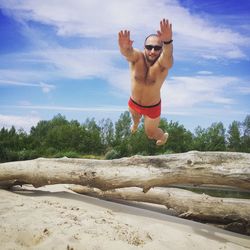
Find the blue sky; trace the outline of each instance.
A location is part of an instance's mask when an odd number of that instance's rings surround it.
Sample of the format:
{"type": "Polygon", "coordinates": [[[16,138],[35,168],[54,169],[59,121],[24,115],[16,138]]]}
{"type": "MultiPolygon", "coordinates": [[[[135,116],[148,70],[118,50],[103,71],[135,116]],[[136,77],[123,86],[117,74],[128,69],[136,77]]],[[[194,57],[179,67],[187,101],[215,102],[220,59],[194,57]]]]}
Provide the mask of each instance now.
{"type": "Polygon", "coordinates": [[[214,122],[223,122],[226,128],[233,121],[243,121],[250,111],[250,0],[212,0],[208,1],[190,0],[109,0],[105,1],[97,0],[86,1],[80,0],[0,0],[0,127],[9,127],[13,125],[17,128],[23,128],[27,131],[40,120],[48,120],[58,113],[65,115],[68,120],[75,119],[82,123],[88,118],[94,118],[97,122],[104,118],[110,118],[116,122],[120,114],[127,110],[127,102],[130,95],[130,79],[128,65],[124,58],[120,55],[117,42],[117,33],[123,29],[130,29],[135,48],[142,49],[146,35],[157,32],[161,18],[168,18],[173,26],[174,54],[174,66],[170,71],[162,89],[162,117],[182,124],[192,132],[199,125],[206,129],[214,122]]]}

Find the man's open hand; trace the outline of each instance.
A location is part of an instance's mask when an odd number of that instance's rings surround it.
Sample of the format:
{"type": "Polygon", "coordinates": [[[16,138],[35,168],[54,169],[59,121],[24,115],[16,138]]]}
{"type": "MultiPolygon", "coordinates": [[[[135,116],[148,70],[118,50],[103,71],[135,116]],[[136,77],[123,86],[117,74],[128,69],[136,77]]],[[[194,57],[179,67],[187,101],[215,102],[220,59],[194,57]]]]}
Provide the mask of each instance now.
{"type": "Polygon", "coordinates": [[[160,21],[160,30],[157,31],[157,33],[162,42],[165,41],[170,41],[172,38],[172,24],[166,19],[164,19],[160,21]]]}
{"type": "Polygon", "coordinates": [[[118,40],[120,48],[123,50],[126,50],[132,48],[133,41],[131,40],[130,39],[130,31],[126,30],[122,31],[120,31],[119,34],[118,40]]]}

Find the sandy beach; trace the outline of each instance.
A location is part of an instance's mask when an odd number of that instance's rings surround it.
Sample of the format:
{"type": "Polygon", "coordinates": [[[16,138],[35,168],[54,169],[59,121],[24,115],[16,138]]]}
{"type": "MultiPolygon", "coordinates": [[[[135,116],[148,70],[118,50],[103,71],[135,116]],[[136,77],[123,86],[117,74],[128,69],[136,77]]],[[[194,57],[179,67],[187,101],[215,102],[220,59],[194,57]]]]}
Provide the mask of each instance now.
{"type": "Polygon", "coordinates": [[[152,250],[175,249],[220,250],[224,249],[231,250],[250,249],[250,237],[245,236],[233,233],[210,226],[178,218],[162,213],[163,208],[152,207],[146,204],[138,205],[132,202],[127,202],[120,203],[102,200],[78,194],[68,190],[65,185],[53,185],[42,187],[37,189],[27,184],[28,186],[18,187],[10,191],[0,189],[0,250],[11,249],[15,250],[28,249],[53,249],[88,250],[115,249],[124,250],[133,249],[152,250]]]}

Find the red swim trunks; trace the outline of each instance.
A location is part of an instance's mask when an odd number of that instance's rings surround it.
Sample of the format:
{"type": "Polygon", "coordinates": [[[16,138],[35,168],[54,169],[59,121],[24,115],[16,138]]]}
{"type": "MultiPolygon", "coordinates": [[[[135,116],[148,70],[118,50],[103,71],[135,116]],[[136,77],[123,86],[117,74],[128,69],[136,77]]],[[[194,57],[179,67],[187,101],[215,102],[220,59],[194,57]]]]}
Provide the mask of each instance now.
{"type": "Polygon", "coordinates": [[[144,106],[137,103],[131,98],[130,97],[128,104],[129,107],[138,113],[142,115],[145,115],[151,118],[152,119],[154,119],[160,116],[161,112],[161,101],[158,103],[154,105],[148,106],[144,106]]]}

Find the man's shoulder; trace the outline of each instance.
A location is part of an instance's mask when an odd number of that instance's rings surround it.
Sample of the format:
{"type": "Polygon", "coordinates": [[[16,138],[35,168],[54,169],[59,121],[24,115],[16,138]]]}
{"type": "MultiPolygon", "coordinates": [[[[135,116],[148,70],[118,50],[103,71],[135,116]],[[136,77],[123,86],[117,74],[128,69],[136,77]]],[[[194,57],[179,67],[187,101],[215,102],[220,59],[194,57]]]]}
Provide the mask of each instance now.
{"type": "Polygon", "coordinates": [[[135,51],[133,52],[139,55],[139,56],[143,56],[143,52],[140,50],[136,48],[132,49],[135,51]]]}
{"type": "Polygon", "coordinates": [[[135,58],[137,59],[133,62],[135,63],[139,62],[143,60],[144,60],[144,53],[140,50],[135,48],[134,51],[134,52],[136,56],[135,58]]]}

